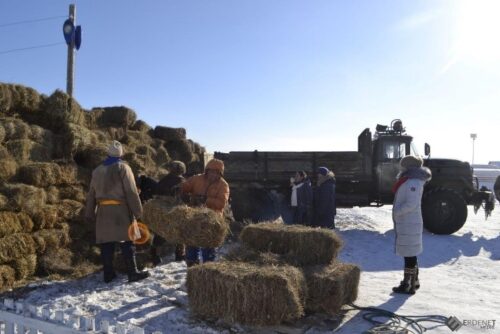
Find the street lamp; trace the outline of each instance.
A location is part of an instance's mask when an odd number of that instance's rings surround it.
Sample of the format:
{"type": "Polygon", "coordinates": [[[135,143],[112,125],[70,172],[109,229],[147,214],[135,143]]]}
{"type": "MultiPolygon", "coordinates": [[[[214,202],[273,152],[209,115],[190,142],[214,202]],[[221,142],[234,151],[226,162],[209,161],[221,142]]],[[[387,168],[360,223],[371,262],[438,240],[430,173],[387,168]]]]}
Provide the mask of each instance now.
{"type": "Polygon", "coordinates": [[[477,138],[477,134],[473,133],[472,134],[471,132],[470,137],[472,140],[472,160],[471,165],[475,164],[474,163],[474,153],[475,139],[477,138]]]}

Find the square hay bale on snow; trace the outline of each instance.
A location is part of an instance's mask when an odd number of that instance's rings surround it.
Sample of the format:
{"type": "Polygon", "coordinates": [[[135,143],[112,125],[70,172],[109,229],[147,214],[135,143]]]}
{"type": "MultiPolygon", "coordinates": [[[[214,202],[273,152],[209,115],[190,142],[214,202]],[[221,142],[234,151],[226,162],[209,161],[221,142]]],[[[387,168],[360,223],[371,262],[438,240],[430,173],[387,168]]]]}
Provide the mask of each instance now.
{"type": "Polygon", "coordinates": [[[328,264],[333,262],[343,244],[339,236],[332,230],[321,228],[315,228],[298,225],[286,225],[279,223],[260,223],[246,226],[240,234],[240,239],[243,243],[246,246],[260,252],[270,252],[283,255],[287,262],[299,266],[323,264],[328,264]]]}
{"type": "Polygon", "coordinates": [[[153,199],[144,204],[143,217],[144,221],[154,232],[173,244],[184,244],[192,246],[205,247],[218,247],[222,245],[229,231],[229,227],[223,216],[207,208],[194,208],[183,205],[177,205],[176,199],[172,197],[163,197],[153,199]]]}
{"type": "Polygon", "coordinates": [[[358,266],[351,264],[336,262],[326,266],[315,266],[303,268],[305,275],[308,288],[308,295],[305,307],[307,311],[316,312],[322,312],[331,315],[337,315],[342,306],[355,301],[357,297],[360,277],[360,269],[358,266]]]}
{"type": "Polygon", "coordinates": [[[267,325],[276,325],[286,321],[292,321],[304,316],[303,306],[307,291],[303,274],[299,269],[291,266],[276,267],[272,266],[257,266],[252,264],[235,262],[214,262],[195,266],[188,269],[186,283],[190,308],[193,313],[204,318],[221,318],[228,322],[262,326],[267,325]]]}

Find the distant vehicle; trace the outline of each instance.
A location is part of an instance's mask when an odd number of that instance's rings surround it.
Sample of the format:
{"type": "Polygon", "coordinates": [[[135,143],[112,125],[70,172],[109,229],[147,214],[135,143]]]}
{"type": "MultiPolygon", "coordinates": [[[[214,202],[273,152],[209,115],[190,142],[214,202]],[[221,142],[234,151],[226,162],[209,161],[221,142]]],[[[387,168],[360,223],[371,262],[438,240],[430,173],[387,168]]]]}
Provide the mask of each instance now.
{"type": "Polygon", "coordinates": [[[490,160],[489,165],[497,166],[496,167],[500,168],[500,161],[491,161],[490,160]]]}
{"type": "Polygon", "coordinates": [[[483,188],[493,192],[495,182],[498,176],[500,176],[500,166],[493,165],[490,161],[490,164],[486,165],[480,165],[478,164],[472,165],[474,177],[477,179],[479,189],[483,188]]]}
{"type": "MultiPolygon", "coordinates": [[[[318,166],[326,166],[335,172],[337,183],[337,192],[336,201],[338,207],[369,206],[380,206],[393,203],[394,195],[391,190],[399,170],[399,160],[409,154],[418,155],[412,142],[413,138],[407,134],[400,120],[393,120],[390,126],[377,125],[374,136],[367,127],[358,137],[358,150],[351,152],[262,152],[258,151],[221,153],[216,151],[214,156],[225,161],[225,179],[229,182],[231,190],[231,207],[236,220],[250,219],[256,221],[276,218],[280,216],[287,205],[289,196],[289,178],[295,171],[303,170],[313,177],[318,166]]],[[[483,205],[488,216],[494,208],[494,199],[490,191],[480,191],[473,181],[472,170],[469,163],[456,160],[430,158],[430,146],[426,143],[424,165],[431,169],[433,175],[431,181],[425,186],[422,201],[424,225],[428,231],[438,234],[451,234],[459,230],[465,223],[468,212],[467,205],[472,203],[477,211],[483,205]]]]}

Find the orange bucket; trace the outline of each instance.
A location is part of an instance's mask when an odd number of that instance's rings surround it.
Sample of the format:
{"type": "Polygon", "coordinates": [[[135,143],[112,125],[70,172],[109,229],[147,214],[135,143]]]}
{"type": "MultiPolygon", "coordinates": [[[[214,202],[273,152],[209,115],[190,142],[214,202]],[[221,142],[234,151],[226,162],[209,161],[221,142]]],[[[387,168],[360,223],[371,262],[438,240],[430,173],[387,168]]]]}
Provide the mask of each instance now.
{"type": "Polygon", "coordinates": [[[147,243],[151,236],[151,232],[150,234],[148,227],[144,224],[139,222],[135,222],[129,225],[128,232],[129,239],[133,241],[133,243],[137,245],[141,245],[147,243]],[[139,231],[140,237],[136,239],[136,227],[139,231]]]}

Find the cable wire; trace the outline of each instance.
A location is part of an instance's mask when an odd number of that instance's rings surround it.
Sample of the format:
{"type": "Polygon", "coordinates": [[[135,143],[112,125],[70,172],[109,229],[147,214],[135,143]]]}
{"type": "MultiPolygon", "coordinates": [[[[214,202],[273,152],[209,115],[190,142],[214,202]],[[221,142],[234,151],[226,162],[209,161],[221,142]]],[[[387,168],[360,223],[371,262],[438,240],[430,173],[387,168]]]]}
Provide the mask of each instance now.
{"type": "Polygon", "coordinates": [[[0,55],[5,54],[28,50],[34,49],[45,48],[59,45],[66,44],[65,42],[57,42],[59,43],[55,43],[40,45],[27,47],[0,51],[0,55]]]}
{"type": "Polygon", "coordinates": [[[11,26],[24,24],[31,23],[46,21],[58,19],[62,18],[66,18],[68,16],[52,16],[54,17],[49,17],[37,19],[27,20],[15,22],[0,24],[0,28],[11,26]]]}
{"type": "Polygon", "coordinates": [[[354,308],[347,311],[358,310],[364,312],[363,319],[374,325],[372,328],[365,332],[369,334],[421,334],[431,329],[446,325],[447,317],[440,315],[431,315],[417,316],[399,315],[390,311],[373,307],[361,307],[351,303],[350,306],[354,308]],[[420,323],[429,322],[436,323],[437,325],[430,327],[425,327],[420,323]]]}

